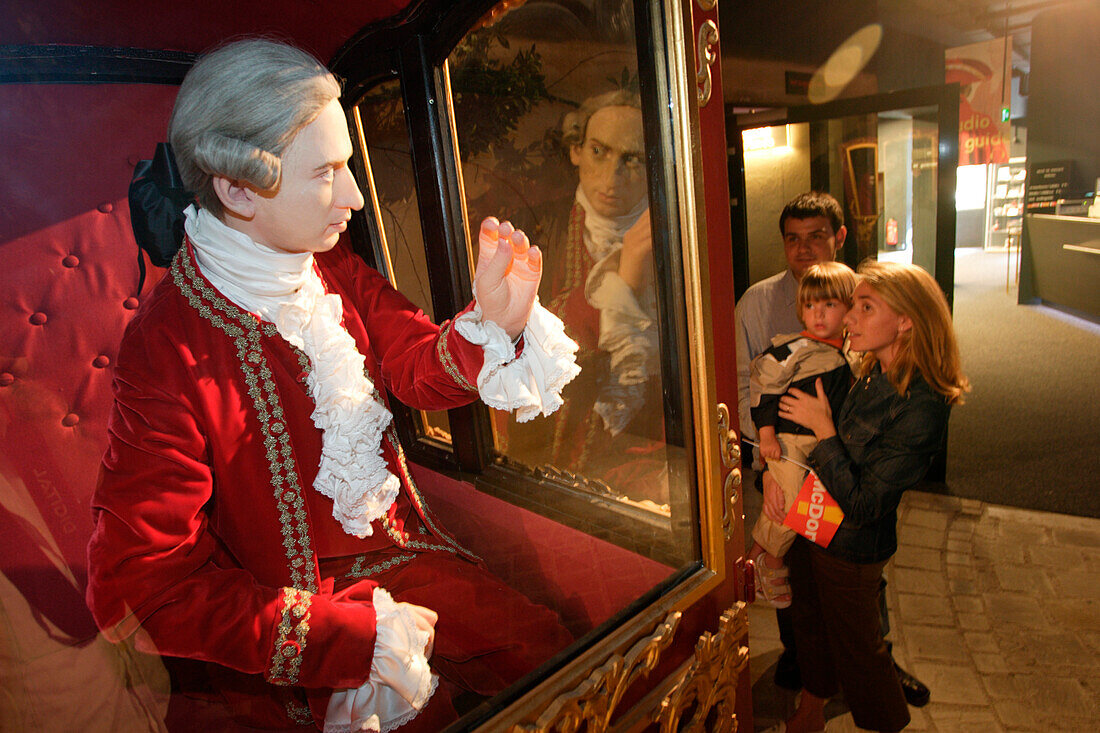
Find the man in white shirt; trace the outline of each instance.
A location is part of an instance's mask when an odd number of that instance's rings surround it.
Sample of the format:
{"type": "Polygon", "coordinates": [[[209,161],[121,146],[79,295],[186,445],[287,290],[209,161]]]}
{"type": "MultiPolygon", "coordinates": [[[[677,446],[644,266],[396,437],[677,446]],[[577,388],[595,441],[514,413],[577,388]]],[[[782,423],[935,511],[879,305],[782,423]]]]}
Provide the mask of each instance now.
{"type": "Polygon", "coordinates": [[[779,334],[800,332],[803,327],[797,316],[796,299],[798,284],[807,268],[820,262],[833,260],[845,241],[847,231],[843,223],[843,212],[838,202],[828,193],[808,192],[798,196],[787,204],[781,214],[779,223],[788,268],[751,286],[742,296],[736,306],[736,319],[738,382],[738,410],[742,436],[755,440],[757,436],[749,411],[749,378],[751,361],[771,345],[772,338],[779,334]]]}
{"type": "MultiPolygon", "coordinates": [[[[835,198],[827,193],[811,191],[799,195],[786,204],[780,216],[779,224],[788,268],[751,286],[738,301],[735,312],[738,379],[738,412],[742,436],[756,441],[758,436],[752,421],[749,406],[749,379],[751,362],[770,345],[773,337],[780,334],[799,332],[804,328],[798,318],[796,305],[798,285],[807,268],[820,262],[833,260],[845,241],[847,230],[843,223],[843,210],[835,198]]],[[[797,664],[788,609],[778,609],[777,620],[784,651],[776,665],[775,682],[781,687],[797,690],[801,688],[801,679],[797,664]]],[[[928,687],[895,664],[908,703],[920,708],[931,698],[928,687]]],[[[883,634],[890,630],[884,601],[882,606],[883,634]]],[[[754,450],[753,469],[762,467],[758,452],[754,450]]],[[[761,474],[756,474],[756,483],[760,489],[761,474]]]]}

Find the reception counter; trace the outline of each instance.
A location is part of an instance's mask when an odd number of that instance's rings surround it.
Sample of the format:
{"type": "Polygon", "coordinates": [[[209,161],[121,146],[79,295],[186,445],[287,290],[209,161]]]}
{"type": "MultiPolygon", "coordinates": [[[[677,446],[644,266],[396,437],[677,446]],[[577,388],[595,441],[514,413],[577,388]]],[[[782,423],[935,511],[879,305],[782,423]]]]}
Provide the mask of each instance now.
{"type": "Polygon", "coordinates": [[[1030,214],[1025,216],[1019,303],[1029,303],[1039,299],[1045,303],[1072,309],[1100,323],[1100,220],[1082,217],[1030,214]]]}

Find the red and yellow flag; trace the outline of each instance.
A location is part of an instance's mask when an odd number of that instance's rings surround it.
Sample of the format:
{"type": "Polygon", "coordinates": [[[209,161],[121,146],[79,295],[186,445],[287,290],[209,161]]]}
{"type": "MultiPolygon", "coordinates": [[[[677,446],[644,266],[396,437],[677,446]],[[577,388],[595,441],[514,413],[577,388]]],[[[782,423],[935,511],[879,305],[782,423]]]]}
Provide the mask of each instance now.
{"type": "Polygon", "coordinates": [[[843,512],[837,503],[829,494],[820,479],[813,471],[809,471],[799,493],[784,520],[784,524],[800,534],[823,547],[828,546],[844,516],[843,512]]]}

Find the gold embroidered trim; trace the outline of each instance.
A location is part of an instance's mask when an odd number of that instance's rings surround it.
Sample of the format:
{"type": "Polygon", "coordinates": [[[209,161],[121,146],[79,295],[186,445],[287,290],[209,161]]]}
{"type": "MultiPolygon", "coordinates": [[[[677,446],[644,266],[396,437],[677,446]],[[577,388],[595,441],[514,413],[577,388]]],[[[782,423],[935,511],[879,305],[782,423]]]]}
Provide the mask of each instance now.
{"type": "Polygon", "coordinates": [[[403,532],[397,529],[391,522],[388,515],[384,515],[380,520],[384,529],[394,543],[399,547],[403,549],[409,549],[421,551],[444,551],[452,553],[460,552],[466,552],[449,546],[424,542],[417,540],[411,539],[408,532],[403,532]]]}
{"type": "Polygon", "coordinates": [[[388,517],[384,517],[384,525],[387,531],[395,540],[400,537],[402,547],[424,550],[443,550],[457,553],[476,560],[480,558],[462,546],[446,532],[434,524],[428,507],[424,498],[418,489],[408,468],[405,456],[395,431],[392,425],[387,430],[385,436],[396,456],[398,465],[401,472],[401,477],[406,483],[411,500],[424,522],[435,535],[439,537],[450,546],[442,546],[421,542],[417,540],[410,540],[407,531],[402,537],[389,527],[388,517]]]}
{"type": "MultiPolygon", "coordinates": [[[[303,385],[307,385],[306,379],[312,370],[312,365],[307,355],[299,348],[293,344],[286,342],[287,345],[297,358],[299,366],[302,370],[301,377],[298,381],[303,385]]],[[[265,321],[261,321],[259,325],[264,334],[269,337],[283,339],[276,325],[270,322],[265,321]]]]}
{"type": "Polygon", "coordinates": [[[365,569],[361,567],[362,563],[366,560],[367,555],[360,555],[351,569],[345,576],[347,578],[358,578],[369,577],[387,570],[405,562],[415,559],[417,555],[398,555],[369,567],[365,569]]]}
{"type": "Polygon", "coordinates": [[[284,706],[288,716],[293,722],[302,725],[311,725],[314,723],[312,714],[307,704],[292,700],[286,700],[284,706]]]}
{"type": "Polygon", "coordinates": [[[272,375],[263,352],[261,330],[269,336],[277,336],[277,330],[272,323],[259,323],[254,316],[243,311],[222,297],[202,280],[184,245],[176,255],[170,271],[175,284],[192,307],[207,321],[233,339],[240,367],[259,421],[280,521],[290,582],[296,588],[317,592],[316,561],[311,545],[311,536],[304,499],[283,410],[272,375]]]}
{"type": "Polygon", "coordinates": [[[450,377],[460,386],[469,391],[477,392],[476,386],[470,383],[460,371],[449,350],[447,344],[454,323],[453,320],[444,324],[440,331],[436,347],[438,359],[450,377]]]}
{"type": "Polygon", "coordinates": [[[295,685],[298,681],[298,677],[310,627],[310,607],[313,593],[295,588],[283,587],[282,592],[283,609],[275,640],[271,661],[266,677],[269,682],[278,685],[295,685]]]}
{"type": "Polygon", "coordinates": [[[548,310],[561,319],[563,316],[565,302],[573,292],[583,286],[587,273],[593,264],[583,243],[584,211],[580,204],[574,203],[570,211],[567,227],[565,256],[567,264],[566,274],[560,292],[552,298],[548,310]]]}

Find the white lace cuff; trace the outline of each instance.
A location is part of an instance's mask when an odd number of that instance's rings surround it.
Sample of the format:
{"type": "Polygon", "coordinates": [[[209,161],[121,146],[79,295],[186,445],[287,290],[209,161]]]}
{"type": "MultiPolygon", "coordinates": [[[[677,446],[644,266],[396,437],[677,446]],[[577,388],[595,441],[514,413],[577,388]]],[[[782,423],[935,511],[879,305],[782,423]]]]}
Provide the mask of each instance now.
{"type": "Polygon", "coordinates": [[[481,399],[492,408],[515,412],[517,422],[529,421],[539,414],[548,416],[562,405],[560,391],[581,371],[574,361],[578,345],[565,334],[562,322],[536,302],[523,332],[524,344],[521,356],[515,359],[515,350],[506,332],[494,322],[483,319],[479,304],[455,320],[455,328],[465,339],[484,348],[484,363],[476,380],[481,399]]]}
{"type": "Polygon", "coordinates": [[[585,298],[598,311],[616,313],[618,319],[635,325],[638,330],[648,328],[653,319],[646,312],[634,290],[618,273],[618,257],[604,259],[592,268],[585,284],[585,298]]]}
{"type": "Polygon", "coordinates": [[[325,718],[324,733],[350,733],[354,731],[368,731],[372,733],[387,733],[412,720],[425,706],[437,687],[438,677],[431,673],[424,651],[429,639],[428,632],[417,629],[414,617],[406,604],[395,603],[387,591],[375,587],[373,598],[376,615],[376,641],[369,679],[359,688],[334,691],[330,699],[325,718]]]}

